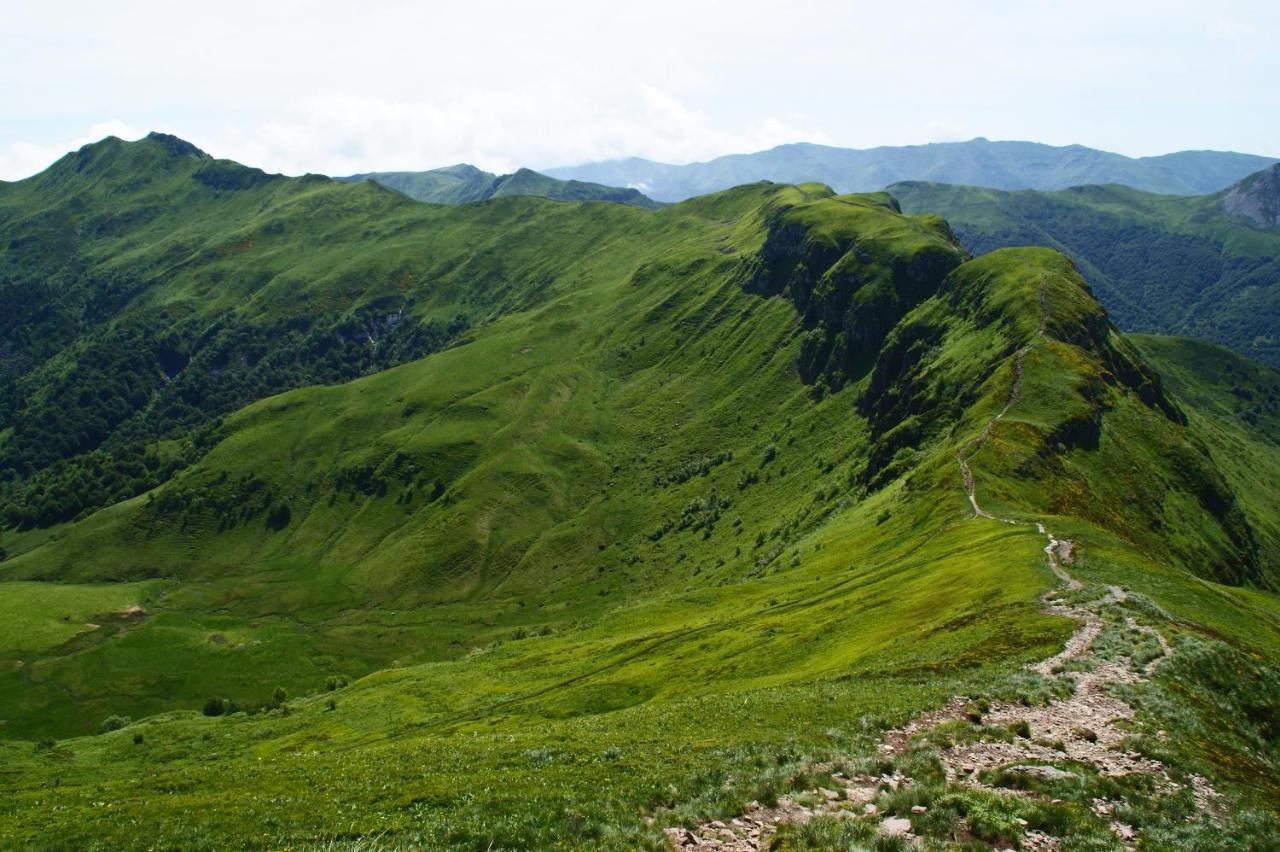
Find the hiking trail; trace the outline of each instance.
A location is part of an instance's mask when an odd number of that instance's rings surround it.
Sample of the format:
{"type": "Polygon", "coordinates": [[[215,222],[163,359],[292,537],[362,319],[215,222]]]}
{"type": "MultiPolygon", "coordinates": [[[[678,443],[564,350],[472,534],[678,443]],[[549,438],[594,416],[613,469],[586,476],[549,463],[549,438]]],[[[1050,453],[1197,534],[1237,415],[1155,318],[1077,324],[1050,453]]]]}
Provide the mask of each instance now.
{"type": "MultiPolygon", "coordinates": [[[[1083,584],[1066,570],[1075,560],[1075,543],[1057,538],[1042,522],[996,516],[981,506],[970,461],[986,446],[995,427],[1021,398],[1025,357],[1046,339],[1049,316],[1046,279],[1041,279],[1038,292],[1040,319],[1034,340],[1013,353],[1010,393],[1004,407],[986,423],[980,434],[960,446],[956,456],[973,517],[1033,528],[1046,539],[1046,564],[1061,583],[1042,597],[1043,612],[1072,618],[1078,625],[1060,653],[1029,667],[1044,678],[1066,678],[1073,688],[1070,695],[1041,706],[990,701],[981,715],[982,725],[1027,732],[1008,741],[984,739],[937,749],[949,784],[994,790],[978,777],[985,770],[1003,770],[1052,780],[1070,774],[1045,763],[1071,761],[1091,765],[1100,775],[1153,774],[1160,790],[1171,792],[1178,788],[1164,765],[1124,748],[1134,709],[1108,692],[1109,685],[1140,683],[1171,651],[1162,633],[1128,618],[1126,626],[1154,635],[1163,655],[1138,669],[1130,659],[1105,659],[1094,652],[1094,643],[1107,624],[1100,610],[1126,600],[1125,589],[1112,585],[1088,601],[1083,584]]],[[[845,777],[835,772],[827,785],[810,792],[782,795],[773,808],[751,803],[745,812],[732,819],[708,821],[691,830],[679,827],[665,829],[673,848],[755,852],[770,849],[770,840],[782,823],[804,823],[816,815],[879,815],[874,801],[881,791],[915,783],[909,776],[893,775],[845,777]]],[[[942,724],[973,718],[975,698],[957,695],[943,707],[886,733],[879,747],[880,756],[891,759],[904,755],[912,741],[942,724]]],[[[1110,822],[1113,835],[1127,848],[1136,848],[1137,830],[1111,817],[1116,802],[1094,799],[1091,804],[1094,813],[1110,822]]],[[[915,842],[910,819],[890,816],[880,820],[879,832],[915,842]]],[[[1023,850],[1058,850],[1062,838],[1027,830],[1021,840],[1023,850]]],[[[1190,776],[1193,795],[1201,810],[1213,809],[1217,795],[1203,778],[1190,776]]]]}

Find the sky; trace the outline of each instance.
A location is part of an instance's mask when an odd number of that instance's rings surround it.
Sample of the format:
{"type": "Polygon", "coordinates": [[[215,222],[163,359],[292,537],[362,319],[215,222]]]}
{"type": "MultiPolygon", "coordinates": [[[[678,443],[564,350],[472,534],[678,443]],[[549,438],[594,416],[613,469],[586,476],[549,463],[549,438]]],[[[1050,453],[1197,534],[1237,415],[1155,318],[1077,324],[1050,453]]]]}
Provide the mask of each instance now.
{"type": "Polygon", "coordinates": [[[500,173],[634,155],[680,164],[799,140],[858,148],[986,137],[1086,145],[1136,156],[1205,148],[1280,156],[1280,7],[1274,0],[1012,2],[692,0],[495,2],[226,0],[203,2],[8,0],[0,24],[0,180],[35,174],[67,151],[109,135],[136,139],[151,129],[177,134],[216,156],[290,174],[426,169],[466,161],[500,173]]]}

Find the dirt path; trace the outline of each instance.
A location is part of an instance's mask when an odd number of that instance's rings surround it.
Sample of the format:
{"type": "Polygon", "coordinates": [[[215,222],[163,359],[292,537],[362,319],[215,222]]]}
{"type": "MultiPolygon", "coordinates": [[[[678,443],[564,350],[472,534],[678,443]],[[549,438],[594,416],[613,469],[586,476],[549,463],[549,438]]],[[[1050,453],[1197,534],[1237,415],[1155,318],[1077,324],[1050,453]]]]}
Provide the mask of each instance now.
{"type": "MultiPolygon", "coordinates": [[[[1155,775],[1162,789],[1177,789],[1163,765],[1125,749],[1126,723],[1134,717],[1132,707],[1109,693],[1109,685],[1139,683],[1171,650],[1162,634],[1128,619],[1129,627],[1155,634],[1164,656],[1138,670],[1127,660],[1107,660],[1094,653],[1094,643],[1106,626],[1101,609],[1126,600],[1123,588],[1111,586],[1091,600],[1079,601],[1083,585],[1067,571],[1076,556],[1073,542],[1056,538],[1042,523],[995,516],[980,506],[970,460],[986,445],[995,426],[1021,398],[1024,357],[1045,337],[1050,315],[1046,287],[1042,279],[1038,296],[1041,313],[1036,339],[1013,355],[1013,377],[1007,402],[976,437],[959,447],[957,458],[974,517],[1034,528],[1045,537],[1046,563],[1062,584],[1043,597],[1044,612],[1074,619],[1078,625],[1061,652],[1033,666],[1032,670],[1047,678],[1070,678],[1074,687],[1070,696],[1042,706],[997,703],[988,705],[981,719],[984,726],[1024,732],[1007,740],[982,740],[940,748],[939,755],[950,784],[983,788],[980,772],[995,769],[1051,777],[1060,770],[1035,764],[1070,761],[1091,765],[1101,775],[1118,775],[1139,772],[1155,775]]],[[[780,823],[803,823],[817,814],[875,814],[874,799],[880,790],[913,783],[911,778],[892,776],[847,778],[835,774],[829,786],[804,794],[782,796],[775,807],[754,807],[730,821],[709,821],[692,830],[673,828],[666,830],[673,847],[750,852],[765,850],[780,823]]],[[[887,734],[878,749],[888,759],[904,754],[912,740],[944,723],[970,718],[975,706],[969,697],[956,697],[944,707],[887,734]]],[[[911,821],[900,817],[882,820],[880,831],[911,839],[911,821]]],[[[1029,831],[1022,841],[1025,849],[1057,849],[1059,839],[1029,831]]],[[[1200,778],[1192,776],[1193,792],[1202,809],[1212,807],[1216,793],[1200,778]]],[[[1112,831],[1128,847],[1137,840],[1132,827],[1112,820],[1112,831]]],[[[1093,808],[1099,816],[1110,819],[1112,803],[1095,801],[1093,808]]]]}

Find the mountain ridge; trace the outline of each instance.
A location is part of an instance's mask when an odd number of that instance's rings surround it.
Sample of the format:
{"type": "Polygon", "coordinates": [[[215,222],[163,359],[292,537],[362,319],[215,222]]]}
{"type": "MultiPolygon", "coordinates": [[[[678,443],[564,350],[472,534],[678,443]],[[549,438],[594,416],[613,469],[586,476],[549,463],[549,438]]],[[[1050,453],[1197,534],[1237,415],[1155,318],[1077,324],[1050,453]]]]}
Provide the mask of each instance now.
{"type": "Polygon", "coordinates": [[[1033,142],[993,141],[980,137],[970,141],[855,149],[795,142],[750,154],[733,154],[686,165],[674,165],[634,158],[546,169],[548,175],[636,187],[659,201],[669,202],[759,179],[796,183],[814,180],[829,184],[840,193],[873,191],[902,180],[922,180],[1002,188],[1062,189],[1073,185],[1117,182],[1158,193],[1191,195],[1217,191],[1250,173],[1276,162],[1274,158],[1232,152],[1186,151],[1148,157],[1132,158],[1079,145],[1053,146],[1033,142]]]}
{"type": "Polygon", "coordinates": [[[922,182],[906,182],[890,186],[907,211],[934,212],[946,217],[969,250],[978,253],[1006,246],[1041,245],[1063,251],[1075,259],[1113,316],[1128,331],[1201,336],[1273,365],[1280,363],[1280,343],[1274,331],[1280,316],[1280,229],[1261,227],[1258,221],[1275,195],[1274,179],[1280,172],[1273,166],[1215,194],[1171,198],[1118,185],[1087,186],[1052,192],[1029,190],[1008,191],[922,182]],[[1254,220],[1242,213],[1253,210],[1254,220]]]}
{"type": "Polygon", "coordinates": [[[133,171],[0,187],[1,406],[5,553],[0,566],[0,755],[8,787],[0,844],[181,848],[381,842],[420,848],[668,849],[671,830],[808,801],[846,784],[845,816],[794,828],[843,848],[871,842],[887,817],[942,845],[959,833],[1011,847],[1040,832],[1105,848],[1117,842],[1110,813],[1131,821],[1144,844],[1208,844],[1224,835],[1262,846],[1277,835],[1279,580],[1280,374],[1210,346],[1121,333],[1069,257],[1047,248],[1007,248],[971,258],[942,217],[909,213],[889,194],[839,195],[826,185],[753,183],[654,210],[513,196],[457,206],[420,204],[378,185],[307,178],[200,180],[206,161],[179,158],[161,170],[143,145],[133,171]],[[1167,787],[1149,773],[1118,777],[1056,756],[1055,738],[1088,752],[1085,733],[1005,727],[992,708],[1052,708],[1094,664],[1126,689],[1125,749],[1170,770],[1167,787]],[[978,787],[940,772],[942,748],[1016,743],[1074,779],[1043,790],[981,773],[978,787]],[[936,712],[948,713],[947,742],[896,733],[936,712]],[[1079,581],[1059,608],[1044,603],[1060,581],[1045,538],[1079,581]],[[1069,655],[1086,609],[1097,661],[1069,655]],[[911,780],[869,792],[879,813],[866,817],[857,778],[911,780]],[[1212,782],[1213,808],[1190,796],[1193,774],[1212,782]],[[10,520],[48,502],[48,517],[10,520]]]}
{"type": "Polygon", "coordinates": [[[572,201],[594,201],[620,203],[645,208],[653,208],[660,205],[635,189],[615,187],[575,180],[559,180],[526,168],[504,175],[494,174],[465,163],[421,172],[370,172],[339,178],[343,181],[370,181],[401,192],[418,201],[449,204],[470,203],[503,196],[522,195],[572,201]]]}

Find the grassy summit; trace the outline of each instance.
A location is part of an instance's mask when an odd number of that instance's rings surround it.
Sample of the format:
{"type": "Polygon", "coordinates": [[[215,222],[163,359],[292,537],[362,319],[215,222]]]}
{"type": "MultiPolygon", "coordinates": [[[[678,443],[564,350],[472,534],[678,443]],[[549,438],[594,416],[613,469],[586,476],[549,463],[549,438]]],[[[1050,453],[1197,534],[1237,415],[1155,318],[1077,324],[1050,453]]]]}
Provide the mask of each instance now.
{"type": "MultiPolygon", "coordinates": [[[[753,184],[658,210],[508,197],[460,207],[427,207],[368,184],[236,176],[240,189],[210,188],[198,176],[219,162],[156,138],[72,155],[43,176],[0,189],[5,266],[14,297],[50,280],[88,301],[106,269],[134,283],[104,317],[70,301],[59,347],[43,312],[21,314],[31,332],[12,351],[36,368],[15,383],[0,450],[11,448],[42,398],[100,407],[66,377],[86,369],[91,344],[144,322],[137,377],[164,372],[168,350],[181,355],[167,379],[131,387],[103,439],[9,471],[12,496],[65,472],[124,469],[134,453],[166,459],[136,495],[103,499],[71,520],[18,517],[5,530],[2,592],[11,625],[0,636],[0,752],[11,797],[0,812],[0,841],[14,845],[284,846],[380,837],[383,842],[466,848],[662,846],[661,825],[736,810],[787,790],[814,760],[874,754],[882,729],[959,693],[1039,694],[1023,664],[1055,654],[1074,623],[1042,611],[1040,595],[1055,584],[1034,529],[973,516],[956,454],[987,436],[968,460],[981,501],[1002,516],[1041,521],[1078,544],[1074,573],[1088,583],[1121,583],[1189,637],[1216,637],[1217,671],[1233,671],[1241,703],[1265,692],[1280,643],[1275,484],[1280,461],[1266,416],[1252,424],[1233,400],[1275,393],[1276,373],[1213,349],[1214,370],[1184,340],[1122,336],[1066,257],[1045,249],[1006,250],[970,260],[937,216],[904,216],[889,195],[838,196],[822,185],[753,184]],[[444,322],[461,313],[467,322],[381,361],[390,329],[444,322]],[[183,382],[186,419],[147,420],[183,382]],[[93,736],[113,714],[133,723],[93,736]],[[283,379],[259,365],[289,357],[283,379]],[[222,332],[232,342],[202,356],[222,332]]],[[[1229,725],[1232,737],[1167,760],[1214,776],[1236,809],[1267,799],[1276,763],[1267,701],[1226,718],[1195,695],[1144,711],[1143,722],[1189,733],[1229,725]]],[[[1186,689],[1213,690],[1205,675],[1187,674],[1186,689]]]]}
{"type": "Polygon", "coordinates": [[[1178,197],[1151,194],[1119,185],[1077,187],[1058,192],[1004,191],[916,182],[897,184],[890,189],[908,211],[927,211],[945,215],[966,247],[980,253],[1007,246],[1040,245],[1063,251],[1075,261],[1117,323],[1127,330],[1196,336],[1229,346],[1245,356],[1280,365],[1280,342],[1275,331],[1280,320],[1280,230],[1266,226],[1268,210],[1275,206],[1274,167],[1213,195],[1178,197]]]}

